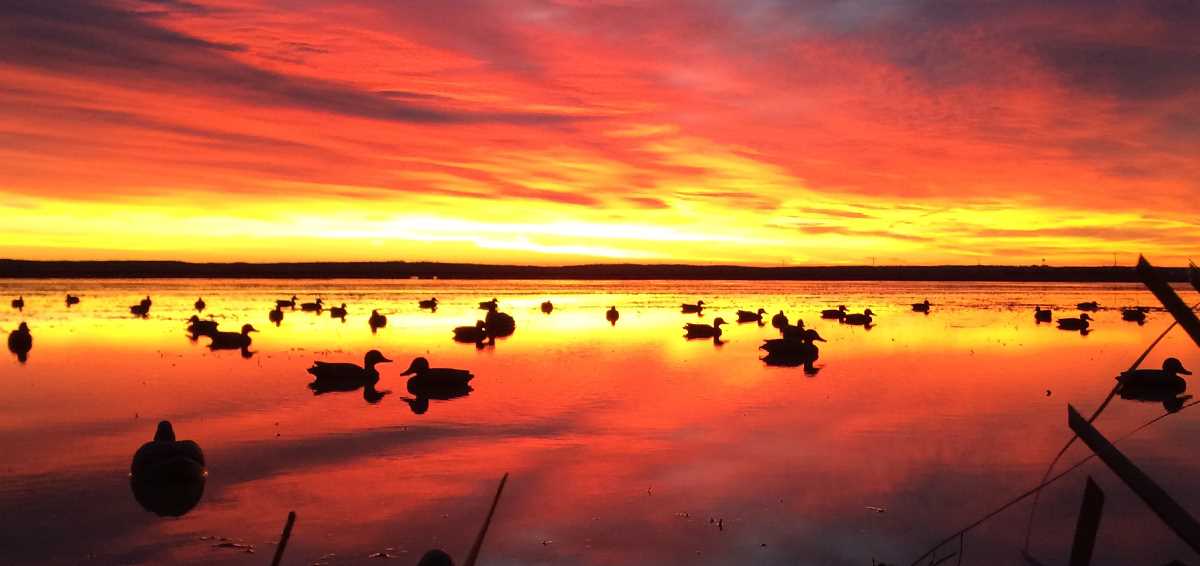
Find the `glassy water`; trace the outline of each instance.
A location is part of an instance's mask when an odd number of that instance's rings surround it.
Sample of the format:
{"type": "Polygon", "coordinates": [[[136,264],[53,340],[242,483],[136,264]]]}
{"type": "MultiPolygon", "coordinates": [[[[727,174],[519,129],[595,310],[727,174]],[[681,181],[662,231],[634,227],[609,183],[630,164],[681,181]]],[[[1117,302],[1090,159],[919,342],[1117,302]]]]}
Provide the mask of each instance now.
{"type": "MultiPolygon", "coordinates": [[[[478,529],[501,474],[512,473],[482,554],[481,564],[870,564],[874,560],[905,564],[936,541],[1036,483],[1065,438],[1067,402],[1089,414],[1113,386],[1113,380],[1170,322],[1168,314],[1152,311],[1145,326],[1123,321],[1118,310],[1102,310],[1088,335],[1033,322],[1035,303],[1075,317],[1074,303],[1096,299],[1104,307],[1158,304],[1138,285],[764,282],[376,281],[0,280],[0,329],[7,333],[26,320],[35,342],[25,364],[9,354],[0,364],[0,564],[268,564],[288,510],[299,514],[284,564],[414,563],[425,550],[440,546],[461,559],[478,529]],[[130,458],[163,418],[204,449],[209,473],[200,502],[181,517],[161,517],[140,506],[129,487],[130,458]],[[681,325],[760,308],[801,318],[827,340],[813,369],[768,366],[760,360],[762,339],[778,336],[770,325],[730,324],[720,342],[683,339],[681,325]],[[316,360],[356,362],[374,347],[396,362],[381,366],[383,399],[368,404],[361,391],[313,395],[306,370],[316,360]],[[470,395],[414,404],[399,373],[416,357],[476,373],[470,395]],[[258,329],[248,353],[212,350],[183,331],[200,296],[224,330],[251,323],[258,329]],[[476,303],[493,297],[518,321],[515,334],[483,349],[451,341],[451,329],[483,317],[476,303]],[[267,320],[275,299],[293,296],[349,308],[346,320],[289,310],[278,327],[267,320]],[[841,304],[878,313],[870,330],[820,320],[818,312],[841,304]],[[154,300],[148,319],[132,317],[127,308],[147,294],[154,300]],[[389,317],[388,326],[372,334],[366,320],[373,307],[389,317]],[[703,299],[703,316],[681,314],[679,304],[703,299]],[[909,304],[927,298],[935,305],[930,315],[911,312],[909,304]],[[437,312],[419,310],[417,300],[437,296],[437,312]],[[6,307],[18,293],[27,301],[23,313],[6,307]],[[616,326],[604,320],[611,304],[622,312],[616,326]],[[82,303],[66,308],[65,293],[79,294],[82,303]],[[548,316],[538,309],[547,298],[556,306],[548,316]]],[[[1108,495],[1095,564],[1163,563],[1190,553],[1103,465],[1092,461],[1044,492],[1032,552],[1047,563],[1065,563],[1086,475],[1093,475],[1108,495]]],[[[1121,442],[1121,448],[1188,508],[1200,510],[1200,457],[1190,449],[1200,411],[1184,410],[1121,442]]],[[[1029,506],[1026,502],[967,536],[965,564],[1017,564],[1029,506]]],[[[1162,404],[1117,400],[1096,424],[1113,439],[1164,412],[1162,404]]],[[[1168,354],[1200,367],[1197,349],[1181,332],[1169,336],[1146,362],[1156,368],[1168,354]]],[[[1069,465],[1088,453],[1076,445],[1063,461],[1069,465]]]]}

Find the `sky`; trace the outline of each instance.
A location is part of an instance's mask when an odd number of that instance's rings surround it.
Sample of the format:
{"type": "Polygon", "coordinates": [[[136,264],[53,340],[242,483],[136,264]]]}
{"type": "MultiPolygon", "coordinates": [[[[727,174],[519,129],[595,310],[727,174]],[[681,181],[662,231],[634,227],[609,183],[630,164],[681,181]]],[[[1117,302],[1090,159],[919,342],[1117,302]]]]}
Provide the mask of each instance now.
{"type": "Polygon", "coordinates": [[[772,0],[543,0],[410,2],[391,0],[0,0],[0,257],[31,259],[175,259],[207,261],[429,260],[553,265],[603,262],[777,265],[896,264],[1132,264],[1140,252],[1160,265],[1185,262],[1200,240],[1200,3],[1193,0],[938,1],[772,0]]]}

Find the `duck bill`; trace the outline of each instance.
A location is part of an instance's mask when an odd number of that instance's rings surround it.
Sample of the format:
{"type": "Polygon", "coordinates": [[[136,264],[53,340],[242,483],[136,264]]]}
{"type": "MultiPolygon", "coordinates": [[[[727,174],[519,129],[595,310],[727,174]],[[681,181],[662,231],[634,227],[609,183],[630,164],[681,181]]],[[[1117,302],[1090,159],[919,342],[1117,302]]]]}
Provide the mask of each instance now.
{"type": "Polygon", "coordinates": [[[1192,372],[1188,370],[1181,367],[1179,370],[1179,373],[1185,375],[1192,375],[1192,372]]]}
{"type": "Polygon", "coordinates": [[[406,370],[399,375],[404,376],[416,374],[416,370],[414,366],[410,365],[407,370],[406,370]]]}

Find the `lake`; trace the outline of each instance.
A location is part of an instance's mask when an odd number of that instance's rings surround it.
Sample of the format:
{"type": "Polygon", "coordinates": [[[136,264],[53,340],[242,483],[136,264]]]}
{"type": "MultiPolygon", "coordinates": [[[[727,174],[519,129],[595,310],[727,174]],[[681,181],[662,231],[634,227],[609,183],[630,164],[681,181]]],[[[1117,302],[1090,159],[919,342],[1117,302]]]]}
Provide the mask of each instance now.
{"type": "MultiPolygon", "coordinates": [[[[1090,414],[1114,385],[1114,380],[1172,320],[1155,310],[1143,326],[1121,320],[1119,305],[1159,305],[1139,284],[651,281],[239,280],[0,280],[0,327],[6,334],[25,320],[35,343],[26,363],[6,354],[0,371],[0,564],[268,564],[289,509],[299,515],[283,564],[414,564],[427,549],[441,547],[461,560],[477,532],[502,474],[511,473],[479,564],[781,564],[872,565],[872,560],[908,564],[930,545],[1037,483],[1052,457],[1067,439],[1066,404],[1090,414]],[[130,458],[164,418],[204,449],[209,473],[198,505],[179,517],[162,517],[139,504],[130,489],[130,458]],[[681,325],[760,308],[801,318],[826,339],[813,368],[768,366],[758,345],[779,333],[769,325],[729,324],[720,342],[683,339],[681,325]],[[368,403],[361,391],[313,395],[306,370],[314,360],[357,362],[372,348],[396,361],[380,366],[382,399],[368,403]],[[422,406],[406,391],[402,372],[417,355],[437,366],[472,370],[471,394],[422,406]],[[247,353],[212,350],[183,331],[200,296],[226,331],[251,322],[259,331],[247,353]],[[476,303],[495,297],[516,320],[516,333],[483,348],[451,341],[451,329],[484,317],[476,303]],[[1066,332],[1032,319],[1035,304],[1077,317],[1076,302],[1099,301],[1092,333],[1066,332]],[[275,299],[293,295],[349,308],[344,322],[328,315],[287,310],[279,327],[267,320],[275,299]],[[878,313],[870,330],[819,319],[819,311],[839,305],[878,313]],[[149,294],[154,302],[147,319],[131,316],[127,307],[149,294]],[[372,308],[389,316],[388,325],[373,334],[366,322],[372,308]],[[681,302],[706,301],[703,316],[680,313],[681,302]],[[912,312],[909,305],[927,298],[935,305],[929,315],[912,312]],[[418,309],[417,300],[437,296],[437,312],[418,309]],[[21,293],[27,302],[23,313],[7,306],[21,293]],[[604,319],[613,304],[622,315],[614,326],[604,319]],[[67,292],[81,296],[80,305],[64,306],[67,292]],[[548,316],[538,309],[547,298],[556,306],[548,316]]],[[[1093,460],[1043,492],[1031,552],[1046,564],[1066,563],[1085,478],[1091,474],[1107,495],[1094,564],[1160,564],[1192,554],[1104,465],[1093,460]]],[[[1183,410],[1124,440],[1120,448],[1190,510],[1200,510],[1200,456],[1190,451],[1200,411],[1183,410]]],[[[987,522],[965,538],[965,564],[1018,564],[1030,503],[1025,502],[987,522]]],[[[1117,399],[1095,424],[1114,440],[1164,412],[1163,405],[1117,399]]],[[[1191,370],[1200,365],[1195,344],[1176,330],[1148,357],[1147,368],[1175,355],[1191,370]]],[[[1077,443],[1059,468],[1090,453],[1077,443]]]]}

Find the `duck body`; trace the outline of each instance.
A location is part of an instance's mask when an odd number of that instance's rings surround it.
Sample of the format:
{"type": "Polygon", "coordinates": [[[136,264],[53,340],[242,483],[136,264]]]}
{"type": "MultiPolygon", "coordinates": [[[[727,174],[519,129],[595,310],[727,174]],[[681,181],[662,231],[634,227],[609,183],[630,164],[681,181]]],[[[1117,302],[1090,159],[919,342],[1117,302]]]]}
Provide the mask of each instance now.
{"type": "Polygon", "coordinates": [[[474,377],[471,371],[460,369],[430,367],[428,360],[422,356],[413,360],[408,369],[403,372],[400,376],[411,376],[406,384],[408,391],[419,397],[423,397],[436,399],[443,394],[451,395],[469,388],[469,383],[474,377]]]}
{"type": "Polygon", "coordinates": [[[194,304],[194,307],[197,312],[203,312],[206,307],[206,303],[200,296],[194,304]]]}
{"type": "Polygon", "coordinates": [[[694,304],[681,304],[681,312],[686,313],[702,313],[704,306],[704,301],[701,300],[694,304]]]}
{"type": "Polygon", "coordinates": [[[11,300],[11,304],[12,308],[19,310],[23,310],[25,303],[22,295],[16,299],[11,300]]]}
{"type": "Polygon", "coordinates": [[[1140,307],[1135,307],[1133,308],[1126,308],[1122,309],[1122,319],[1128,321],[1142,323],[1146,321],[1146,311],[1140,307]]]}
{"type": "Polygon", "coordinates": [[[453,329],[454,339],[455,341],[467,343],[478,343],[487,339],[488,335],[484,321],[477,321],[474,326],[461,326],[453,329]]]}
{"type": "Polygon", "coordinates": [[[189,320],[187,331],[196,336],[210,336],[218,332],[218,321],[212,320],[203,320],[194,314],[189,320]]]}
{"type": "Polygon", "coordinates": [[[18,329],[11,332],[8,337],[7,344],[10,351],[20,357],[26,355],[32,348],[32,336],[27,324],[23,322],[19,324],[18,329]]]}
{"type": "Polygon", "coordinates": [[[205,459],[198,444],[190,440],[176,440],[170,421],[161,421],[153,440],[144,444],[136,451],[131,463],[130,473],[135,480],[187,480],[194,479],[197,470],[204,471],[205,459]]]}
{"type": "Polygon", "coordinates": [[[874,313],[868,308],[862,313],[846,314],[841,319],[841,323],[852,325],[867,326],[872,325],[874,313]]]}
{"type": "Polygon", "coordinates": [[[763,322],[763,316],[766,312],[765,309],[760,308],[756,311],[737,310],[737,319],[739,323],[756,322],[763,322]]]}
{"type": "Polygon", "coordinates": [[[384,327],[387,325],[387,317],[381,314],[376,310],[372,310],[371,316],[368,321],[369,325],[372,329],[376,329],[384,327]]]}
{"type": "Polygon", "coordinates": [[[317,298],[314,302],[306,303],[301,303],[301,310],[308,312],[321,312],[323,309],[323,301],[321,298],[317,298]]]}
{"type": "Polygon", "coordinates": [[[826,341],[813,328],[798,332],[785,334],[784,338],[766,340],[759,348],[767,352],[767,357],[765,361],[772,365],[796,366],[805,363],[815,361],[819,355],[819,349],[814,342],[819,341],[826,341]]]}
{"type": "Polygon", "coordinates": [[[1139,393],[1145,393],[1160,392],[1173,396],[1186,391],[1186,381],[1180,375],[1191,375],[1190,371],[1186,370],[1180,361],[1175,358],[1168,358],[1164,361],[1162,369],[1141,369],[1123,372],[1116,379],[1121,383],[1122,393],[1127,393],[1135,396],[1139,393]]]}
{"type": "Polygon", "coordinates": [[[347,315],[346,303],[342,303],[339,307],[332,307],[329,311],[332,318],[338,318],[344,321],[347,315]]]}
{"type": "Polygon", "coordinates": [[[275,301],[277,309],[288,308],[294,310],[296,306],[297,297],[293,295],[290,300],[277,300],[275,301]]]}
{"type": "Polygon", "coordinates": [[[511,315],[493,309],[488,311],[484,321],[486,330],[490,337],[504,337],[512,335],[515,331],[515,321],[511,315]]]}
{"type": "Polygon", "coordinates": [[[1094,301],[1086,302],[1078,303],[1077,306],[1078,310],[1088,312],[1094,312],[1099,310],[1099,306],[1098,302],[1094,301]]]}
{"type": "Polygon", "coordinates": [[[226,332],[216,331],[208,335],[212,341],[209,346],[212,350],[235,349],[244,349],[250,346],[251,340],[249,332],[258,332],[251,324],[244,324],[240,332],[226,332]]]}
{"type": "Polygon", "coordinates": [[[130,313],[136,316],[144,317],[148,316],[148,313],[150,309],[149,305],[142,303],[143,304],[133,305],[129,307],[130,313]]]}
{"type": "Polygon", "coordinates": [[[847,314],[847,308],[843,305],[839,305],[837,309],[827,309],[821,311],[821,318],[826,319],[835,319],[840,320],[845,318],[847,314]]]}
{"type": "Polygon", "coordinates": [[[788,318],[782,310],[771,318],[771,323],[772,327],[779,329],[789,324],[788,318]]]}
{"type": "Polygon", "coordinates": [[[81,299],[77,296],[68,294],[66,296],[65,303],[68,307],[74,305],[79,304],[81,299]]]}
{"type": "Polygon", "coordinates": [[[1043,309],[1039,306],[1036,306],[1034,316],[1035,320],[1040,323],[1043,322],[1051,322],[1053,315],[1051,309],[1043,309]]]}
{"type": "Polygon", "coordinates": [[[419,308],[423,309],[436,310],[438,305],[438,300],[434,297],[427,300],[419,300],[418,303],[419,308]]]}
{"type": "Polygon", "coordinates": [[[1071,331],[1078,331],[1087,330],[1090,325],[1091,317],[1086,313],[1082,313],[1079,318],[1059,318],[1057,322],[1059,329],[1071,331]]]}
{"type": "Polygon", "coordinates": [[[546,314],[552,313],[554,307],[551,301],[547,300],[547,301],[542,302],[540,307],[542,312],[546,314]]]}
{"type": "Polygon", "coordinates": [[[606,312],[606,320],[610,322],[610,324],[615,326],[620,317],[620,313],[615,306],[611,306],[606,312]]]}
{"type": "Polygon", "coordinates": [[[726,324],[724,320],[718,317],[714,321],[712,325],[696,323],[688,323],[684,325],[685,337],[689,339],[704,338],[719,338],[722,334],[721,325],[726,324]]]}
{"type": "Polygon", "coordinates": [[[913,312],[919,312],[926,313],[930,312],[931,303],[927,299],[920,303],[915,303],[911,305],[913,312]]]}
{"type": "Polygon", "coordinates": [[[284,314],[280,307],[277,304],[276,308],[269,312],[268,316],[269,320],[277,326],[281,326],[280,325],[283,319],[284,314]]]}

